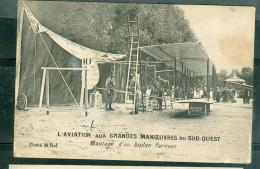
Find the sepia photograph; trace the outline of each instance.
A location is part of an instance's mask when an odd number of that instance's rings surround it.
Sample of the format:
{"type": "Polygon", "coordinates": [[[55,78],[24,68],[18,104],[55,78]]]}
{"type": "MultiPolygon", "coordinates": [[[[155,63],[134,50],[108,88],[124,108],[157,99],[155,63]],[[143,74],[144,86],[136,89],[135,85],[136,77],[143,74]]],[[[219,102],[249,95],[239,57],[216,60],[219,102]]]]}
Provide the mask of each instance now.
{"type": "Polygon", "coordinates": [[[14,146],[14,157],[44,158],[150,161],[197,162],[222,163],[251,163],[252,122],[253,112],[253,72],[255,8],[250,6],[179,5],[173,4],[111,3],[51,1],[18,1],[16,67],[14,146]]]}

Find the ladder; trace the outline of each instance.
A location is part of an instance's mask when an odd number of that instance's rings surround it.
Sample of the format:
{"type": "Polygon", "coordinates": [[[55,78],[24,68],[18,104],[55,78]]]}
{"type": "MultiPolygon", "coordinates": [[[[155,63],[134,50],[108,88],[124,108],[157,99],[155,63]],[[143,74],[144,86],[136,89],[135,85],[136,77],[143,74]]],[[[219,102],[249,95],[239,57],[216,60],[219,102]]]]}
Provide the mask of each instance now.
{"type": "Polygon", "coordinates": [[[129,94],[129,87],[132,79],[130,79],[130,76],[135,77],[137,77],[138,69],[139,50],[139,45],[140,47],[139,41],[140,43],[139,32],[139,24],[138,17],[132,18],[131,19],[128,15],[127,19],[128,25],[128,29],[130,40],[130,49],[128,67],[127,82],[126,86],[125,101],[126,104],[133,103],[135,106],[136,108],[136,103],[135,103],[137,95],[136,94],[137,88],[136,83],[135,81],[134,96],[134,100],[132,101],[130,96],[131,96],[132,93],[130,92],[129,94]]]}

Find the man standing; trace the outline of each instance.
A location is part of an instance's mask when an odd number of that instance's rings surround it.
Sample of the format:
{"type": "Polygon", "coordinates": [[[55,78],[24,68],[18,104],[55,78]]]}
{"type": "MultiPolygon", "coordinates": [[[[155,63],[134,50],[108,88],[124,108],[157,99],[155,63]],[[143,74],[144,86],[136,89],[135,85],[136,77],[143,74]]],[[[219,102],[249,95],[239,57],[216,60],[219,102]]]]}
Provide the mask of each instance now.
{"type": "MultiPolygon", "coordinates": [[[[138,114],[139,100],[139,96],[141,92],[140,79],[140,75],[138,72],[136,75],[135,74],[131,80],[130,85],[130,90],[132,90],[132,98],[134,105],[135,103],[134,108],[135,106],[134,114],[138,114]]],[[[129,113],[132,114],[133,114],[133,112],[129,113]]]]}
{"type": "Polygon", "coordinates": [[[113,73],[111,72],[109,77],[107,79],[105,84],[106,90],[106,101],[105,110],[108,111],[115,110],[112,107],[113,98],[113,94],[115,85],[115,81],[113,73]]]}
{"type": "Polygon", "coordinates": [[[162,111],[162,98],[163,94],[162,83],[160,77],[161,76],[157,76],[155,83],[156,90],[157,96],[158,105],[159,107],[158,106],[159,111],[162,111]]]}

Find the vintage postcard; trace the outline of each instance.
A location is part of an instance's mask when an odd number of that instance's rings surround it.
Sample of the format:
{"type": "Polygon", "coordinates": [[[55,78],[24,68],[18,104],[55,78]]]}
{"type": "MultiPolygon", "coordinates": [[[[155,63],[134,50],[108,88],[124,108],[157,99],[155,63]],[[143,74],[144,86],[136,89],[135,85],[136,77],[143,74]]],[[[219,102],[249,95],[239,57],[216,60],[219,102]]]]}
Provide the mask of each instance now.
{"type": "Polygon", "coordinates": [[[247,6],[223,6],[156,4],[110,3],[47,1],[18,1],[17,50],[16,71],[14,157],[90,159],[149,161],[199,162],[228,163],[251,163],[251,148],[253,97],[253,60],[255,8],[247,6]]]}
{"type": "Polygon", "coordinates": [[[231,168],[213,167],[164,167],[156,166],[158,167],[142,166],[85,166],[67,165],[9,165],[9,169],[26,169],[30,168],[31,169],[243,169],[241,168],[231,168]]]}

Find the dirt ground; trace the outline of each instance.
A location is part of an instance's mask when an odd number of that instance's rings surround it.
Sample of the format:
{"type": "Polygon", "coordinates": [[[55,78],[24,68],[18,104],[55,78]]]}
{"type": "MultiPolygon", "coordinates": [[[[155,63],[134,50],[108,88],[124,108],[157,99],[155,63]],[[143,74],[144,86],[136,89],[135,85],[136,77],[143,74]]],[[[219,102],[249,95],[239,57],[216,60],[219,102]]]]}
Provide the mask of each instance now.
{"type": "Polygon", "coordinates": [[[114,104],[115,111],[108,112],[103,109],[89,109],[88,117],[78,110],[49,110],[49,115],[47,115],[47,109],[42,109],[32,108],[27,111],[17,111],[15,117],[15,139],[14,150],[15,156],[22,157],[65,158],[96,159],[105,159],[126,160],[149,161],[202,162],[241,163],[246,163],[250,162],[251,156],[251,141],[252,119],[252,105],[215,103],[211,107],[210,115],[203,117],[186,117],[188,104],[173,103],[174,109],[168,108],[162,111],[144,112],[134,115],[130,115],[127,106],[123,104],[114,104]],[[177,136],[177,140],[168,140],[140,139],[140,134],[163,135],[177,136]],[[73,137],[57,136],[65,132],[80,132],[91,133],[91,137],[73,137]],[[110,138],[110,134],[126,133],[136,134],[137,138],[133,139],[129,138],[110,138]],[[97,146],[90,145],[93,140],[97,142],[113,143],[114,146],[105,146],[101,145],[97,146]],[[45,147],[40,144],[53,143],[57,147],[45,147]],[[97,138],[96,133],[101,137],[103,133],[103,138],[97,138]],[[163,145],[171,145],[170,148],[163,145]],[[157,145],[162,145],[159,149],[157,145]],[[194,139],[199,137],[199,140],[194,139]]]}

